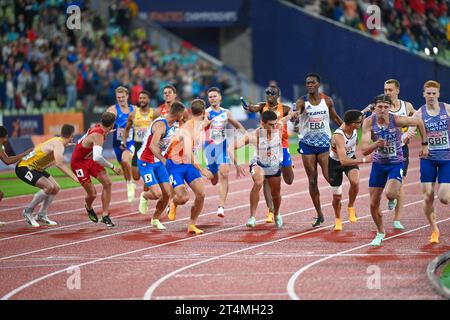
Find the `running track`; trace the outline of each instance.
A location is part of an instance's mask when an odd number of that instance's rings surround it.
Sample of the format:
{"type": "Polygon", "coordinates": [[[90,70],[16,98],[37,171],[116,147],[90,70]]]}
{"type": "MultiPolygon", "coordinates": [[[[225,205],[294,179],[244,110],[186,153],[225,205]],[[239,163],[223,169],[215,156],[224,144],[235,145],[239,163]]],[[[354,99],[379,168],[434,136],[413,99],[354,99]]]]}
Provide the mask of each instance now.
{"type": "MultiPolygon", "coordinates": [[[[326,220],[322,227],[315,229],[311,227],[315,211],[309,196],[307,180],[299,156],[294,157],[295,179],[292,186],[282,185],[284,228],[278,231],[273,224],[264,224],[265,208],[261,192],[257,227],[251,230],[245,226],[249,213],[249,194],[252,184],[249,175],[236,181],[232,172],[225,219],[215,216],[218,198],[217,188],[207,184],[205,206],[197,225],[206,232],[200,236],[186,235],[187,219],[192,201],[178,209],[177,220],[172,222],[162,219],[168,230],[160,232],[149,226],[150,216],[140,215],[137,211],[138,201],[128,205],[123,181],[114,184],[110,214],[117,227],[108,229],[102,224],[96,225],[89,221],[83,208],[84,191],[80,188],[61,191],[50,208],[49,215],[60,224],[56,227],[29,228],[23,220],[20,212],[32,196],[8,198],[0,203],[0,220],[8,222],[0,231],[0,298],[9,299],[258,299],[442,299],[430,287],[425,273],[426,265],[435,257],[449,250],[450,219],[449,208],[437,202],[436,207],[441,234],[441,244],[428,245],[430,231],[423,213],[419,181],[419,146],[416,140],[411,149],[410,169],[405,187],[406,199],[402,221],[407,229],[403,231],[394,231],[392,227],[392,213],[384,211],[387,239],[380,248],[373,248],[368,245],[375,233],[368,205],[368,179],[371,165],[362,165],[360,191],[356,204],[359,221],[354,224],[348,223],[346,213],[348,184],[344,178],[343,232],[333,232],[334,217],[331,205],[332,192],[321,176],[319,182],[322,204],[326,220]],[[371,285],[374,273],[381,275],[375,286],[371,285]]],[[[99,208],[101,203],[97,198],[95,205],[99,208]]],[[[386,200],[382,201],[382,208],[386,209],[386,200]]]]}

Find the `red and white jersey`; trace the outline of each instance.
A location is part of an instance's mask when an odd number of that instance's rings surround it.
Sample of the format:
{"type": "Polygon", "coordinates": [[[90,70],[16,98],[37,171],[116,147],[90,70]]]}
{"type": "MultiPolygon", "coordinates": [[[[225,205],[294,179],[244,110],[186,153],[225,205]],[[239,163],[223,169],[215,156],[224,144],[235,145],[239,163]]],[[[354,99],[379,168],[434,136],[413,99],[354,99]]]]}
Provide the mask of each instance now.
{"type": "Polygon", "coordinates": [[[165,117],[159,117],[153,121],[151,125],[148,129],[145,135],[142,145],[137,154],[138,158],[142,161],[150,163],[156,163],[161,161],[156,157],[154,155],[150,148],[151,142],[153,138],[153,128],[154,124],[160,121],[164,123],[166,128],[164,136],[160,139],[159,143],[159,147],[164,157],[172,142],[172,137],[174,136],[176,128],[178,127],[178,123],[176,122],[171,126],[169,126],[167,121],[165,117]]]}
{"type": "Polygon", "coordinates": [[[161,104],[159,107],[158,107],[160,111],[160,115],[163,116],[165,116],[169,114],[169,108],[168,108],[166,103],[161,104]]]}
{"type": "Polygon", "coordinates": [[[98,123],[97,125],[87,131],[86,134],[81,137],[78,141],[76,145],[72,155],[71,162],[81,161],[84,160],[88,159],[92,159],[92,157],[93,147],[86,148],[82,146],[82,142],[85,138],[94,133],[99,133],[104,136],[105,132],[103,128],[98,123]]]}

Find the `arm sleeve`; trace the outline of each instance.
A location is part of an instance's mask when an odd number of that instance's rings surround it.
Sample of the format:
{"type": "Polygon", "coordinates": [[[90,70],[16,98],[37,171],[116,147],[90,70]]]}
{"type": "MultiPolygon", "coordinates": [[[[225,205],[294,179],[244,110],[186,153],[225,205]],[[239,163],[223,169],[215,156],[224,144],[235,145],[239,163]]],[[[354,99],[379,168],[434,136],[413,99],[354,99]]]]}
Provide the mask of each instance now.
{"type": "Polygon", "coordinates": [[[112,167],[114,167],[112,163],[109,162],[103,157],[102,152],[103,148],[101,146],[95,145],[93,147],[93,160],[104,167],[114,168],[112,167]]]}

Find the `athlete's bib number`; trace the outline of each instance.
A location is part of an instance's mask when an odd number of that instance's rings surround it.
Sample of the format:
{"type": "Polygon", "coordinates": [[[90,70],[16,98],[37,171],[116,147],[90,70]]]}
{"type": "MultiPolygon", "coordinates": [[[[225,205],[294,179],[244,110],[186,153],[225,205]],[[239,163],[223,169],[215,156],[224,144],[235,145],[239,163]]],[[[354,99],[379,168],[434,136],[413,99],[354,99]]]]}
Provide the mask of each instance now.
{"type": "Polygon", "coordinates": [[[31,182],[33,179],[33,174],[29,171],[28,171],[25,176],[26,179],[31,182]]]}
{"type": "Polygon", "coordinates": [[[170,182],[174,187],[176,185],[176,181],[174,180],[173,175],[170,175],[169,178],[170,182]]]}
{"type": "Polygon", "coordinates": [[[146,174],[145,176],[144,174],[144,179],[145,183],[151,183],[152,181],[152,175],[150,174],[146,174]]]}
{"type": "Polygon", "coordinates": [[[142,142],[144,138],[147,131],[147,128],[137,128],[136,131],[136,137],[135,141],[140,142],[142,142]]]}
{"type": "Polygon", "coordinates": [[[442,150],[449,149],[450,147],[448,133],[447,131],[438,131],[440,132],[435,132],[429,133],[428,138],[429,150],[442,150]]]}
{"type": "Polygon", "coordinates": [[[378,150],[379,153],[382,158],[391,158],[396,156],[397,155],[397,151],[396,147],[395,142],[393,142],[384,147],[380,147],[378,150]]]}
{"type": "Polygon", "coordinates": [[[309,126],[310,130],[320,130],[325,128],[325,123],[322,121],[318,122],[309,122],[309,126]]]}
{"type": "Polygon", "coordinates": [[[33,151],[26,155],[22,158],[23,161],[27,161],[28,160],[36,155],[36,153],[33,149],[33,151]]]}
{"type": "Polygon", "coordinates": [[[82,178],[84,177],[84,174],[82,169],[77,169],[75,170],[76,172],[77,177],[82,178]]]}
{"type": "Polygon", "coordinates": [[[211,136],[212,140],[216,141],[220,141],[224,140],[225,136],[225,129],[212,129],[211,132],[211,136]]]}
{"type": "MultiPolygon", "coordinates": [[[[117,140],[123,140],[125,129],[126,128],[117,128],[117,140]]],[[[127,141],[131,141],[133,136],[132,137],[133,133],[131,129],[130,129],[128,133],[127,141]]]]}

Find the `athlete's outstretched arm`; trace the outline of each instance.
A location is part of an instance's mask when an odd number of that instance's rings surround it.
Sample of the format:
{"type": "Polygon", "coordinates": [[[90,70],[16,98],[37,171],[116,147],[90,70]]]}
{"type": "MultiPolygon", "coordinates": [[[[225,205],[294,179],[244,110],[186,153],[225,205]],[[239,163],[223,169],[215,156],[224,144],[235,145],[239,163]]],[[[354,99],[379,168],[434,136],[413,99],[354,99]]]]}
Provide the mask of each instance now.
{"type": "Polygon", "coordinates": [[[396,126],[400,127],[411,126],[417,126],[421,135],[422,139],[422,150],[420,154],[420,156],[424,157],[428,156],[429,152],[428,147],[428,142],[427,138],[426,131],[423,120],[420,118],[415,117],[399,116],[394,116],[394,119],[396,126]]]}
{"type": "Polygon", "coordinates": [[[111,163],[104,158],[102,154],[103,148],[104,139],[102,135],[98,133],[94,133],[85,139],[92,139],[93,147],[93,160],[102,166],[105,167],[111,168],[115,173],[119,175],[122,172],[120,167],[116,167],[111,163]]]}
{"type": "Polygon", "coordinates": [[[149,147],[154,156],[161,161],[164,165],[166,164],[166,160],[163,156],[160,149],[159,144],[161,137],[163,137],[166,131],[165,125],[162,121],[158,121],[153,125],[152,129],[153,131],[152,136],[152,140],[149,147]]]}
{"type": "Polygon", "coordinates": [[[245,135],[246,133],[246,131],[242,124],[234,118],[231,112],[232,111],[227,111],[228,115],[228,119],[231,124],[243,134],[245,135]]]}
{"type": "Polygon", "coordinates": [[[64,155],[63,157],[64,151],[64,146],[61,142],[56,142],[54,148],[53,147],[54,162],[55,166],[61,171],[69,177],[76,182],[78,182],[77,178],[73,173],[64,163],[64,155]]]}
{"type": "Polygon", "coordinates": [[[127,119],[127,121],[126,126],[124,130],[122,143],[125,147],[127,143],[127,138],[130,130],[134,123],[135,114],[135,110],[133,110],[129,115],[127,119]]]}
{"type": "Polygon", "coordinates": [[[334,104],[333,100],[329,97],[326,97],[325,101],[329,109],[330,118],[339,126],[341,126],[343,122],[343,121],[336,112],[335,107],[334,109],[334,104]]]}
{"type": "Polygon", "coordinates": [[[344,137],[340,134],[333,134],[332,138],[335,144],[337,154],[340,162],[342,166],[351,166],[363,163],[369,162],[370,160],[365,157],[361,158],[352,159],[352,158],[347,157],[345,146],[345,142],[344,137]]]}
{"type": "Polygon", "coordinates": [[[260,103],[256,104],[248,104],[248,109],[246,109],[250,112],[257,113],[257,112],[261,112],[262,108],[262,104],[260,103]]]}
{"type": "Polygon", "coordinates": [[[0,160],[2,160],[5,164],[9,165],[17,162],[22,158],[29,153],[33,151],[33,148],[31,148],[17,155],[13,156],[9,156],[2,150],[0,150],[0,160]]]}

